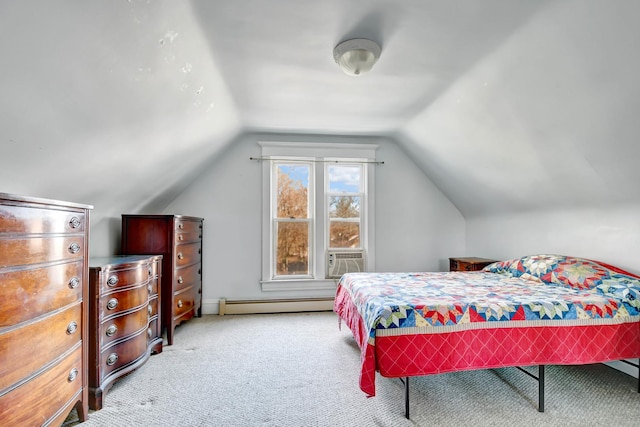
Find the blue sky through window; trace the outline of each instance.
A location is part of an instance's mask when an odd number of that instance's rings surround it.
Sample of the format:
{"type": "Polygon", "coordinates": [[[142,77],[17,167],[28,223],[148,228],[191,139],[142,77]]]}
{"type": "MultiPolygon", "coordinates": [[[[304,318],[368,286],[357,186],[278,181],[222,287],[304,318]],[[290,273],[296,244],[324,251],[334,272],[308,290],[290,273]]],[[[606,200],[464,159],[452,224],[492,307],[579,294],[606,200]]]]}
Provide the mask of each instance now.
{"type": "Polygon", "coordinates": [[[328,167],[329,179],[329,192],[334,193],[359,193],[361,186],[361,167],[354,165],[331,165],[328,167]]]}
{"type": "Polygon", "coordinates": [[[305,165],[280,165],[279,168],[282,173],[288,175],[290,179],[294,182],[300,182],[304,188],[308,188],[309,180],[309,167],[305,165]]]}
{"type": "MultiPolygon", "coordinates": [[[[329,181],[329,192],[334,193],[359,193],[361,188],[361,167],[357,165],[328,165],[329,181]]],[[[304,165],[279,165],[279,168],[282,173],[288,175],[293,182],[299,182],[304,188],[308,188],[309,182],[309,176],[310,170],[308,166],[304,165]]]]}

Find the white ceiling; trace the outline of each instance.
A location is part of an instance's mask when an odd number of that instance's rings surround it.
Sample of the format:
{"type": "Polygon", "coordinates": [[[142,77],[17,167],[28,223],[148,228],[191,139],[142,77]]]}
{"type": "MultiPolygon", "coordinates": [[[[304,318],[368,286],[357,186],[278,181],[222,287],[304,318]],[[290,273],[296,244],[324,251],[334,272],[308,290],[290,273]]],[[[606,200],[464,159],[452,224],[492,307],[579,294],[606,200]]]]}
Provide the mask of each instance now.
{"type": "Polygon", "coordinates": [[[240,1],[193,1],[193,12],[201,27],[214,58],[241,114],[243,125],[251,129],[258,129],[339,134],[349,133],[372,134],[395,132],[426,108],[445,90],[480,59],[493,50],[529,19],[545,2],[531,1],[458,1],[454,2],[415,0],[389,1],[351,0],[296,1],[288,0],[244,0],[240,1]],[[342,74],[333,60],[332,52],[335,45],[348,38],[369,38],[382,45],[382,56],[371,73],[355,78],[342,74]]]}
{"type": "Polygon", "coordinates": [[[2,55],[0,114],[0,191],[39,195],[90,203],[97,199],[105,213],[165,206],[206,165],[240,134],[247,132],[388,136],[396,140],[466,217],[503,212],[640,202],[638,183],[640,88],[639,28],[640,2],[632,0],[455,0],[268,0],[26,1],[0,3],[0,51],[2,55]],[[382,45],[382,56],[371,72],[360,77],[346,76],[333,61],[332,50],[342,40],[358,37],[370,38],[382,45]]]}

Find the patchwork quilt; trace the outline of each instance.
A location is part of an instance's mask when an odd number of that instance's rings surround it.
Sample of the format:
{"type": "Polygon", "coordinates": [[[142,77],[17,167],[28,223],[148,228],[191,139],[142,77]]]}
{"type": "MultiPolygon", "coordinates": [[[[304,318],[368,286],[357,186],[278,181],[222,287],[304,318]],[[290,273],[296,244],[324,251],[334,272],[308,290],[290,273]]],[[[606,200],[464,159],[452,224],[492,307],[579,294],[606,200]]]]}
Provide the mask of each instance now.
{"type": "MultiPolygon", "coordinates": [[[[478,272],[349,273],[339,280],[334,310],[346,321],[359,343],[362,353],[361,388],[369,395],[375,395],[374,381],[376,366],[376,341],[382,337],[417,336],[429,345],[428,336],[439,334],[462,334],[473,339],[473,331],[483,331],[478,337],[493,329],[489,339],[502,339],[520,329],[539,328],[567,331],[567,339],[572,335],[571,328],[626,325],[633,330],[640,330],[640,278],[611,266],[580,258],[552,255],[534,255],[495,263],[478,272]]],[[[431,368],[415,367],[408,373],[402,369],[390,372],[404,375],[453,369],[456,365],[447,360],[451,367],[435,366],[431,368]]],[[[491,363],[484,360],[465,365],[465,369],[480,368],[486,363],[494,367],[512,359],[504,358],[491,363]]],[[[570,354],[550,357],[550,361],[572,361],[570,354]]],[[[440,351],[472,351],[470,347],[440,349],[440,351]]],[[[582,355],[574,363],[588,363],[589,356],[582,355]]],[[[531,355],[531,362],[541,363],[541,355],[531,355]]],[[[636,345],[626,353],[637,353],[640,346],[636,345]]],[[[601,357],[618,357],[616,352],[601,357]]],[[[538,329],[538,335],[546,330],[538,329]]]]}

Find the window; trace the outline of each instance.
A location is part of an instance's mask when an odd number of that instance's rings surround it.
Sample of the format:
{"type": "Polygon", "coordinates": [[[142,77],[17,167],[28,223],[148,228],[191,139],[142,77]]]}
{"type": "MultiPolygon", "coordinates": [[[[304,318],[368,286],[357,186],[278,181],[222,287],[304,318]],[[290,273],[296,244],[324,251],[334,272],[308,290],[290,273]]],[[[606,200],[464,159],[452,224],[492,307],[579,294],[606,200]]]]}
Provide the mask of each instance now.
{"type": "Polygon", "coordinates": [[[327,184],[326,189],[328,211],[326,215],[328,219],[328,236],[327,247],[332,249],[341,248],[361,248],[362,216],[362,203],[364,199],[363,186],[363,164],[327,164],[326,171],[327,184]]]}
{"type": "Polygon", "coordinates": [[[298,163],[273,161],[272,187],[271,192],[275,199],[272,203],[273,208],[272,217],[272,237],[275,244],[272,269],[275,277],[288,276],[309,276],[312,269],[310,258],[314,220],[312,213],[312,203],[314,191],[313,180],[313,163],[298,163]]]}
{"type": "Polygon", "coordinates": [[[327,250],[363,250],[367,255],[367,265],[372,268],[374,260],[372,247],[373,237],[373,165],[376,146],[369,144],[334,144],[261,142],[263,170],[263,247],[262,290],[335,290],[335,280],[326,278],[326,262],[327,250]]]}

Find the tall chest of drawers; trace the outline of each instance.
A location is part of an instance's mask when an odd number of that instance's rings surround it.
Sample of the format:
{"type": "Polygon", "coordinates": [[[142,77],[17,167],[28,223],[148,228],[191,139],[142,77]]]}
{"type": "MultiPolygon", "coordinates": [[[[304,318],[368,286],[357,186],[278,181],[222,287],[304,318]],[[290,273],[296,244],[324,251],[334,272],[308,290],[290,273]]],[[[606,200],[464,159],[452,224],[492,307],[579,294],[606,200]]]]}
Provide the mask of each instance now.
{"type": "Polygon", "coordinates": [[[178,215],[122,215],[122,254],[158,254],[163,256],[163,272],[161,283],[162,328],[166,330],[168,345],[173,345],[174,328],[183,322],[201,314],[202,284],[202,252],[203,218],[178,215]]]}
{"type": "Polygon", "coordinates": [[[92,206],[0,193],[0,425],[60,425],[74,407],[77,411],[79,420],[85,421],[88,414],[87,374],[88,340],[88,271],[87,266],[89,235],[89,213],[92,206]]]}
{"type": "Polygon", "coordinates": [[[151,354],[161,352],[163,342],[159,312],[159,281],[162,275],[162,256],[117,256],[101,258],[91,258],[89,275],[90,289],[89,402],[89,408],[97,410],[101,409],[105,395],[117,379],[138,368],[146,362],[151,354]]]}

